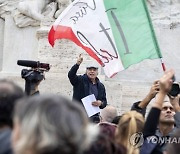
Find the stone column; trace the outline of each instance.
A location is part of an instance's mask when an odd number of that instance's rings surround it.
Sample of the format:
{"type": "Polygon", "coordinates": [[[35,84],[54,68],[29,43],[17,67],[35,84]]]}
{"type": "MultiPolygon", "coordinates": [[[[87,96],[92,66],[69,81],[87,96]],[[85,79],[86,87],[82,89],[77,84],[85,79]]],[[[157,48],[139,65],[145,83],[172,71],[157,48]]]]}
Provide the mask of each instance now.
{"type": "Polygon", "coordinates": [[[36,60],[37,58],[37,51],[38,41],[36,38],[36,30],[40,27],[32,27],[18,28],[14,23],[13,18],[9,15],[8,14],[5,18],[4,37],[3,57],[3,67],[2,69],[3,73],[19,73],[22,68],[20,68],[17,64],[17,60],[21,59],[36,60]]]}
{"type": "Polygon", "coordinates": [[[2,69],[3,55],[3,51],[4,37],[4,20],[0,18],[0,72],[2,69]]]}

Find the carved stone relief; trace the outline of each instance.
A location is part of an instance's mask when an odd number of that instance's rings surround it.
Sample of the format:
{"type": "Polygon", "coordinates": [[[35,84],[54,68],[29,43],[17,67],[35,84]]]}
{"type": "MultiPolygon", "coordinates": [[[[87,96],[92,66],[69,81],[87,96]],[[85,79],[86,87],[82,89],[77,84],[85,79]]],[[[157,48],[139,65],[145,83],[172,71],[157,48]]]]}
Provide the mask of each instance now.
{"type": "Polygon", "coordinates": [[[66,8],[71,2],[71,0],[56,0],[58,5],[58,9],[55,14],[55,18],[56,18],[61,14],[65,7],[66,8]]]}
{"type": "MultiPolygon", "coordinates": [[[[47,89],[52,92],[64,94],[71,96],[72,88],[67,77],[67,73],[70,67],[75,63],[79,53],[83,53],[84,57],[84,61],[92,61],[92,58],[86,54],[83,50],[71,42],[66,40],[57,40],[54,49],[48,44],[47,35],[50,26],[67,5],[72,1],[68,0],[0,0],[0,31],[5,33],[6,38],[4,39],[3,35],[0,35],[0,44],[4,45],[4,48],[0,48],[0,54],[2,58],[0,61],[3,61],[4,72],[12,73],[18,73],[19,80],[23,81],[20,77],[20,67],[15,65],[16,61],[20,58],[25,59],[38,60],[49,63],[52,65],[51,71],[47,73],[47,80],[41,85],[42,87],[41,91],[45,93],[47,89]],[[4,22],[7,25],[1,26],[4,22]],[[48,28],[44,31],[43,31],[44,27],[48,28]]],[[[142,99],[147,94],[153,79],[157,79],[163,73],[160,67],[160,64],[158,60],[152,62],[150,61],[135,65],[122,73],[119,73],[116,77],[111,80],[106,78],[102,80],[106,87],[109,103],[116,104],[120,112],[124,111],[131,106],[131,103],[142,99]],[[147,81],[145,83],[144,80],[146,77],[147,81]],[[126,78],[127,83],[124,82],[126,78]],[[121,80],[122,84],[119,84],[121,80]],[[142,80],[144,83],[141,83],[142,80]]],[[[178,54],[180,46],[178,42],[180,38],[179,36],[180,28],[179,30],[180,16],[180,0],[147,0],[150,13],[156,32],[158,40],[164,55],[169,64],[168,68],[175,68],[178,74],[180,74],[178,68],[179,54],[178,54]]],[[[85,64],[83,63],[78,73],[84,73],[85,69],[85,64]]],[[[177,81],[180,81],[176,75],[177,81]]],[[[0,68],[1,70],[1,63],[0,68]]]]}
{"type": "Polygon", "coordinates": [[[47,24],[49,20],[51,21],[53,20],[54,21],[59,15],[71,2],[71,0],[26,0],[22,1],[18,0],[1,0],[0,3],[0,17],[4,19],[5,19],[5,15],[10,14],[11,14],[14,19],[15,24],[19,27],[36,26],[40,26],[41,22],[45,23],[47,24]]]}
{"type": "Polygon", "coordinates": [[[150,13],[151,13],[151,17],[153,21],[154,26],[161,26],[163,28],[168,28],[173,29],[177,27],[179,27],[180,23],[180,1],[178,0],[148,0],[150,13]]]}
{"type": "MultiPolygon", "coordinates": [[[[23,0],[25,1],[17,0],[0,0],[0,18],[4,19],[6,14],[10,14],[13,16],[15,23],[18,27],[36,26],[40,26],[42,21],[45,25],[51,24],[60,14],[71,2],[73,0],[23,0]]],[[[152,20],[153,20],[153,24],[156,26],[161,26],[164,28],[168,28],[172,29],[178,27],[180,24],[180,0],[147,0],[152,20]]]]}

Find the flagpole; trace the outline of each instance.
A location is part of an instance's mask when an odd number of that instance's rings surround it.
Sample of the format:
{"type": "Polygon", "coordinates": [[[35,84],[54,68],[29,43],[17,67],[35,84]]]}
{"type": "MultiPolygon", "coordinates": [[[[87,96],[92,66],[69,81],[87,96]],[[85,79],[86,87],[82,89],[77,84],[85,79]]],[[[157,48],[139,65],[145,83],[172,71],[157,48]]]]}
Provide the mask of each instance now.
{"type": "Polygon", "coordinates": [[[160,58],[162,67],[164,72],[166,71],[166,68],[162,58],[160,58]]]}
{"type": "Polygon", "coordinates": [[[145,10],[147,18],[149,22],[149,24],[153,38],[153,39],[157,53],[160,59],[162,68],[165,73],[166,69],[164,62],[163,61],[162,55],[158,44],[158,43],[155,33],[151,19],[150,15],[148,11],[148,6],[147,8],[146,1],[144,0],[142,0],[145,10]]]}

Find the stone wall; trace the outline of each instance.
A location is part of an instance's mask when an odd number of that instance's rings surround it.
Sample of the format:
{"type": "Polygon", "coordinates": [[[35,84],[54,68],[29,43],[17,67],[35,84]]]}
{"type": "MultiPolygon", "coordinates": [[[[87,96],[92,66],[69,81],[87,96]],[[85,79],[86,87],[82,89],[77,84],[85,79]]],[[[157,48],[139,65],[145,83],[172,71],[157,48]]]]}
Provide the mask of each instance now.
{"type": "Polygon", "coordinates": [[[1,33],[0,38],[0,72],[2,69],[3,55],[3,51],[4,37],[4,23],[3,19],[0,18],[0,35],[1,33]]]}
{"type": "MultiPolygon", "coordinates": [[[[67,77],[68,71],[72,65],[76,63],[76,59],[80,53],[83,53],[84,60],[78,71],[79,74],[84,73],[86,64],[94,60],[89,56],[79,47],[73,43],[67,40],[58,40],[53,48],[48,44],[47,36],[50,26],[39,25],[33,26],[18,27],[15,23],[14,14],[11,12],[12,8],[11,6],[1,17],[2,6],[0,3],[0,74],[0,78],[8,78],[13,80],[19,84],[24,88],[24,81],[21,77],[21,70],[26,67],[19,66],[16,64],[18,59],[34,60],[38,60],[45,63],[50,63],[51,67],[50,71],[46,73],[46,80],[42,81],[39,88],[40,88],[41,93],[46,93],[50,92],[64,95],[71,98],[72,94],[72,87],[67,77]]],[[[132,103],[143,99],[148,92],[153,81],[160,78],[163,73],[159,59],[155,60],[146,60],[138,64],[132,66],[126,70],[118,73],[114,78],[110,79],[104,76],[103,70],[100,67],[99,73],[99,77],[106,87],[108,103],[112,104],[118,108],[119,113],[122,113],[130,109],[132,103]]],[[[180,29],[179,25],[180,21],[179,16],[179,2],[173,2],[157,0],[156,1],[148,0],[149,7],[155,30],[165,63],[167,68],[175,68],[177,82],[180,81],[180,69],[178,66],[180,59],[179,53],[180,43],[179,44],[180,36],[180,29]]]]}
{"type": "Polygon", "coordinates": [[[4,26],[4,35],[3,54],[3,60],[2,67],[3,65],[2,72],[7,73],[16,73],[20,70],[17,65],[17,60],[20,59],[37,59],[38,51],[37,49],[38,45],[38,41],[36,37],[36,29],[37,31],[38,27],[32,27],[18,28],[15,24],[14,26],[14,22],[11,16],[6,16],[4,26]]]}

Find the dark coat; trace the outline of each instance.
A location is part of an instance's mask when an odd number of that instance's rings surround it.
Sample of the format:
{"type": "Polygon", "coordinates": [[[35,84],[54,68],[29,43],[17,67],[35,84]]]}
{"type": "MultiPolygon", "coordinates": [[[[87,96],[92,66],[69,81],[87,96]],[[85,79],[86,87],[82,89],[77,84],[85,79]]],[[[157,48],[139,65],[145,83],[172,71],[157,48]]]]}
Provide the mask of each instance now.
{"type": "Polygon", "coordinates": [[[164,137],[168,139],[168,138],[173,136],[174,132],[178,129],[176,128],[180,128],[180,112],[176,112],[175,117],[174,115],[175,121],[176,127],[175,127],[171,130],[167,136],[163,136],[160,132],[161,131],[157,128],[161,111],[160,109],[153,107],[152,107],[146,120],[143,133],[144,134],[144,138],[145,140],[140,150],[140,154],[163,154],[163,150],[164,152],[166,149],[167,144],[162,142],[158,143],[154,142],[151,140],[150,139],[154,138],[159,139],[157,138],[161,138],[163,139],[164,137]],[[148,140],[149,137],[149,142],[148,140]]]}
{"type": "MultiPolygon", "coordinates": [[[[89,95],[89,85],[90,81],[87,75],[86,74],[82,75],[78,75],[76,74],[78,69],[79,69],[79,65],[75,64],[70,70],[68,74],[68,77],[70,81],[73,86],[73,99],[81,103],[82,105],[81,99],[89,95]]],[[[100,106],[99,106],[101,109],[105,107],[107,104],[106,95],[106,91],[104,85],[100,82],[98,78],[95,80],[97,81],[98,95],[96,99],[101,101],[104,103],[100,106]]]]}
{"type": "Polygon", "coordinates": [[[12,153],[11,142],[11,129],[7,128],[3,129],[1,129],[0,132],[0,154],[12,154],[13,152],[12,153]]]}
{"type": "Polygon", "coordinates": [[[133,103],[133,105],[131,106],[131,110],[134,110],[142,114],[143,116],[144,117],[145,117],[146,111],[146,106],[145,108],[141,108],[138,106],[141,101],[140,101],[133,103]]]}

